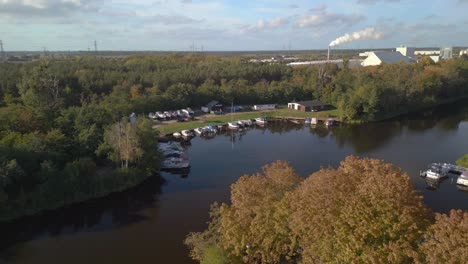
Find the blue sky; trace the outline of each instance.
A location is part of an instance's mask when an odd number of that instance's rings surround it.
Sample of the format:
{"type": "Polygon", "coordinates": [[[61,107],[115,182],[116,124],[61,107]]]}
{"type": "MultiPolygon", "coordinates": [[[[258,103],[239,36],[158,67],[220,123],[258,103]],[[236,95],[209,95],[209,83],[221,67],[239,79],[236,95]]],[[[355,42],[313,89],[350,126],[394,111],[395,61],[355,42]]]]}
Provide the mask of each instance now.
{"type": "Polygon", "coordinates": [[[419,46],[468,46],[468,0],[351,0],[345,1],[265,0],[93,0],[0,0],[0,36],[6,50],[42,50],[44,46],[49,50],[85,50],[93,47],[93,43],[96,39],[100,50],[189,50],[194,42],[197,49],[214,50],[279,50],[291,46],[292,49],[325,49],[331,41],[345,34],[371,28],[376,35],[369,35],[358,40],[342,44],[337,48],[368,48],[391,47],[400,45],[419,46]]]}

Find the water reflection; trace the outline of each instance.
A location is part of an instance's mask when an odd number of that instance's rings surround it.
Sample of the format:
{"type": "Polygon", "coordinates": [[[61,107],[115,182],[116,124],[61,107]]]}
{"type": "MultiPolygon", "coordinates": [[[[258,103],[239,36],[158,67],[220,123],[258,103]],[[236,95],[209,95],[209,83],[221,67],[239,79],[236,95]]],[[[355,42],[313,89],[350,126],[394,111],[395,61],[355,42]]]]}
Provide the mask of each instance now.
{"type": "Polygon", "coordinates": [[[66,208],[45,213],[41,216],[29,217],[24,218],[11,223],[0,225],[0,233],[2,237],[0,241],[0,248],[3,249],[15,243],[23,241],[59,236],[68,235],[80,232],[99,232],[114,229],[146,220],[146,216],[138,213],[143,209],[148,208],[158,207],[158,198],[161,192],[161,185],[165,182],[160,178],[155,176],[147,180],[138,186],[134,188],[121,193],[112,194],[107,197],[93,200],[66,208]]]}

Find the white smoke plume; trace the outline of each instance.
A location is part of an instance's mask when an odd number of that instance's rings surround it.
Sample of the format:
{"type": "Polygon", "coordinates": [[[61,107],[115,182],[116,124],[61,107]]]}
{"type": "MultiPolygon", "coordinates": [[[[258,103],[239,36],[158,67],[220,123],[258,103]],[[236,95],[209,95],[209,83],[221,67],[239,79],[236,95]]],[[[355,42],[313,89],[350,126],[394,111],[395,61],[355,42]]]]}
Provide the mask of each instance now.
{"type": "Polygon", "coordinates": [[[360,31],[354,32],[350,34],[346,34],[340,37],[339,37],[330,43],[329,46],[331,47],[339,45],[357,40],[364,39],[380,39],[384,37],[384,33],[380,31],[373,27],[369,27],[360,31]]]}

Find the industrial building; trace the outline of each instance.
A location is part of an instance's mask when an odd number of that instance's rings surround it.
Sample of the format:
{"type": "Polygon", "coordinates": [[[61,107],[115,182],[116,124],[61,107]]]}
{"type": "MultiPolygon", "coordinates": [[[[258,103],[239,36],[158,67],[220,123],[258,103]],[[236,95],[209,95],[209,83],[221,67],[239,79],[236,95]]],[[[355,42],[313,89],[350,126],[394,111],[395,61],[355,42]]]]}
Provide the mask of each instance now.
{"type": "Polygon", "coordinates": [[[415,48],[413,48],[405,46],[401,46],[396,48],[396,51],[400,53],[404,56],[411,57],[412,59],[415,55],[415,48]]]}
{"type": "Polygon", "coordinates": [[[440,52],[440,58],[445,60],[452,59],[453,57],[453,49],[450,47],[446,47],[448,48],[442,48],[440,52]]]}
{"type": "Polygon", "coordinates": [[[383,63],[401,63],[399,62],[407,63],[416,62],[416,60],[410,57],[402,55],[403,54],[399,52],[387,51],[376,51],[374,52],[370,52],[368,57],[360,64],[363,66],[374,66],[379,65],[383,63]]]}

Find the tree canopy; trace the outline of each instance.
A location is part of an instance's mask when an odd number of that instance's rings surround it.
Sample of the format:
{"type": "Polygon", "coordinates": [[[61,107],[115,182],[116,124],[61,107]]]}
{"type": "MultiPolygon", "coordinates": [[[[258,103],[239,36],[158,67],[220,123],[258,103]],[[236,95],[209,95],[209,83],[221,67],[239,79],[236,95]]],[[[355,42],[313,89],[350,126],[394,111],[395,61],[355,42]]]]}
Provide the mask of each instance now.
{"type": "Polygon", "coordinates": [[[286,162],[279,161],[264,167],[263,172],[249,176],[243,176],[231,186],[231,204],[213,205],[208,229],[202,232],[190,233],[185,242],[190,248],[192,258],[203,263],[208,255],[212,260],[214,252],[226,263],[241,261],[247,263],[408,263],[416,262],[447,263],[457,263],[467,257],[461,252],[466,248],[467,238],[466,212],[454,211],[449,216],[438,214],[434,217],[432,213],[422,202],[422,198],[414,191],[407,174],[392,165],[379,160],[351,156],[342,161],[338,168],[324,168],[302,180],[286,162]],[[452,247],[458,249],[450,254],[444,253],[452,247]]]}

